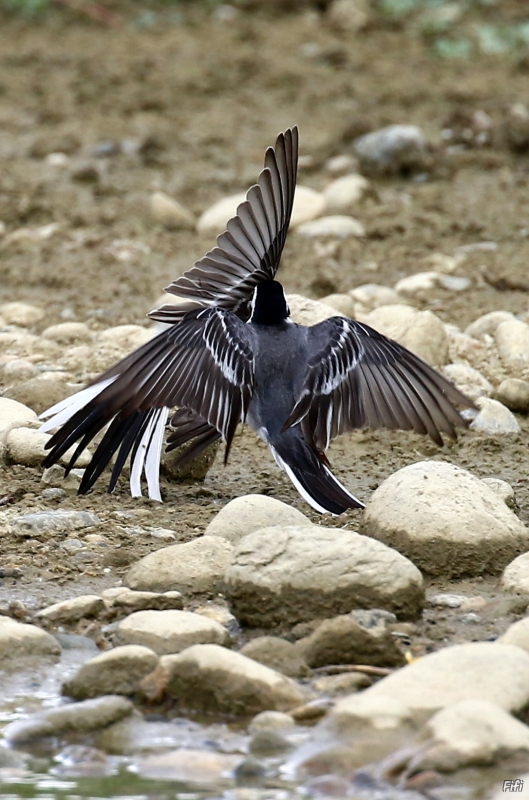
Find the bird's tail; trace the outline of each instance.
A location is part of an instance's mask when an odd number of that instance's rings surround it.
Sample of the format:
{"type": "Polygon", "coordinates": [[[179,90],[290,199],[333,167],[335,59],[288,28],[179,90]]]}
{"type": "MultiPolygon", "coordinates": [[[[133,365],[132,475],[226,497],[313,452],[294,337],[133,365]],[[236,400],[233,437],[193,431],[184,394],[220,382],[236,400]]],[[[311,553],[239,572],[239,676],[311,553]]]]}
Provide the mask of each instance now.
{"type": "Polygon", "coordinates": [[[274,439],[269,445],[277,463],[287,474],[302,497],[316,510],[321,513],[330,513],[338,515],[352,508],[364,508],[364,504],[352,495],[334,476],[328,468],[308,445],[297,426],[274,439]]]}

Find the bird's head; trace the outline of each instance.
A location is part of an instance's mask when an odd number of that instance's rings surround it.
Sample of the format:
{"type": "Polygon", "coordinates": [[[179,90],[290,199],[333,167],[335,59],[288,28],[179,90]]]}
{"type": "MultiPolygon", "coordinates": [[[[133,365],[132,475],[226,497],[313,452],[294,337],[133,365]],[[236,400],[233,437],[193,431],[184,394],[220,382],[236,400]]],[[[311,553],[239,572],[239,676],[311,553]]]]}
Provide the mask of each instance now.
{"type": "Polygon", "coordinates": [[[282,323],[289,318],[290,312],[283,287],[278,281],[272,280],[265,280],[257,285],[254,291],[252,302],[252,311],[250,321],[255,324],[274,325],[282,323]]]}

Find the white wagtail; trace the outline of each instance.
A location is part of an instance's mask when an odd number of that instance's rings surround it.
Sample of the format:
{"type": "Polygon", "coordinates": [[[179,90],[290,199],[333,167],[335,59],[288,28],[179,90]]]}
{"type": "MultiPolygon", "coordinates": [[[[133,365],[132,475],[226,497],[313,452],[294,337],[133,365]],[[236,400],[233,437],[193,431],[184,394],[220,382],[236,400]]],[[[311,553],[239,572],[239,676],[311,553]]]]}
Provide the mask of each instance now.
{"type": "Polygon", "coordinates": [[[179,463],[191,459],[220,437],[226,442],[225,464],[238,424],[245,421],[268,444],[279,466],[284,469],[304,499],[319,512],[341,513],[350,508],[364,507],[332,474],[325,452],[333,438],[346,431],[363,427],[414,430],[443,445],[442,433],[455,440],[455,426],[466,425],[456,407],[474,407],[469,399],[416,355],[364,324],[337,315],[309,328],[292,322],[282,285],[275,280],[290,222],[296,182],[298,154],[298,131],[295,127],[279,135],[275,147],[267,149],[263,171],[212,250],[166,289],[183,301],[178,305],[164,305],[149,316],[170,326],[77,393],[44,412],[43,432],[59,428],[49,441],[45,467],[55,463],[74,443],[79,443],[67,469],[72,468],[83,449],[108,425],[81,480],[79,493],[87,493],[115,455],[109,488],[111,492],[130,454],[130,493],[141,497],[141,477],[145,473],[149,496],[160,501],[159,464],[169,412],[174,409],[167,449],[191,442],[179,463]]]}

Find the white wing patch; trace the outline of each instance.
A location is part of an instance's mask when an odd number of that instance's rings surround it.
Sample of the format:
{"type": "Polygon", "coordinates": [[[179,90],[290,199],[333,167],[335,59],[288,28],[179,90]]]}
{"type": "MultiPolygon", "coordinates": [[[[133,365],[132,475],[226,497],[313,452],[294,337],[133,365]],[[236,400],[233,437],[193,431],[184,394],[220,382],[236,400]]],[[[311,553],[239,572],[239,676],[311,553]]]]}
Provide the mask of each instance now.
{"type": "Polygon", "coordinates": [[[73,415],[101,393],[120,376],[116,375],[92,386],[88,387],[61,401],[40,414],[40,419],[50,418],[40,427],[39,432],[47,432],[62,425],[70,419],[73,415]]]}
{"type": "Polygon", "coordinates": [[[339,335],[338,341],[333,345],[327,357],[327,362],[324,368],[325,372],[325,379],[321,385],[321,393],[327,395],[331,394],[343,381],[347,374],[355,367],[358,362],[356,357],[349,363],[341,365],[340,352],[344,350],[345,345],[352,331],[348,321],[345,317],[342,321],[342,329],[339,335]]]}

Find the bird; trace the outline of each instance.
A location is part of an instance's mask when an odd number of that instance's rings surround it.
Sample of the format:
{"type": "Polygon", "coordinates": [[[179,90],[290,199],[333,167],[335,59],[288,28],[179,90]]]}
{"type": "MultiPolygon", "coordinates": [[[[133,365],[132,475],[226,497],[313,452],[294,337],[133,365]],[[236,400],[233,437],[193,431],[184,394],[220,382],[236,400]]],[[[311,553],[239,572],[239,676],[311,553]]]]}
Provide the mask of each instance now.
{"type": "Polygon", "coordinates": [[[76,444],[66,470],[72,469],[83,450],[104,430],[77,490],[82,495],[90,490],[114,457],[108,490],[112,492],[125,465],[130,460],[130,493],[141,497],[144,473],[150,498],[161,501],[159,466],[168,421],[167,451],[188,444],[177,463],[182,466],[221,438],[225,443],[225,465],[239,424],[246,423],[268,446],[278,466],[285,471],[304,500],[318,512],[337,515],[364,506],[333,474],[326,452],[332,440],[346,431],[364,427],[410,430],[428,436],[441,447],[443,435],[456,440],[458,428],[467,425],[458,408],[474,408],[473,402],[416,354],[366,324],[340,315],[308,327],[293,322],[283,287],[276,279],[291,219],[297,176],[299,137],[297,125],[278,135],[275,145],[266,150],[264,168],[211,250],[165,289],[180,300],[150,312],[151,319],[165,324],[162,332],[93,380],[87,387],[43,412],[41,432],[55,431],[46,445],[45,467],[55,463],[76,444]]]}

